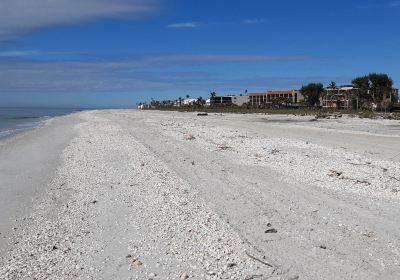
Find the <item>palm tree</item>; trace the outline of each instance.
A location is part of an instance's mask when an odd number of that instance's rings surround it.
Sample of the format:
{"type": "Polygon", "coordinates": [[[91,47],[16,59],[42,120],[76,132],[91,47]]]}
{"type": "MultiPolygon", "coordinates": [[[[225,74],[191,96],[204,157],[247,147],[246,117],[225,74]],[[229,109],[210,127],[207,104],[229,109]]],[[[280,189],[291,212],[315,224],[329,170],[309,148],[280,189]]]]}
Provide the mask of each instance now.
{"type": "Polygon", "coordinates": [[[337,86],[336,82],[332,81],[331,81],[328,87],[328,88],[335,89],[337,88],[337,86]]]}
{"type": "Polygon", "coordinates": [[[210,95],[212,98],[216,96],[216,92],[214,91],[210,93],[210,95]]]}
{"type": "Polygon", "coordinates": [[[191,95],[187,94],[186,97],[188,99],[191,97],[189,96],[191,95]]]}
{"type": "Polygon", "coordinates": [[[200,96],[199,98],[198,96],[197,103],[199,106],[203,106],[205,102],[203,98],[200,96]]]}

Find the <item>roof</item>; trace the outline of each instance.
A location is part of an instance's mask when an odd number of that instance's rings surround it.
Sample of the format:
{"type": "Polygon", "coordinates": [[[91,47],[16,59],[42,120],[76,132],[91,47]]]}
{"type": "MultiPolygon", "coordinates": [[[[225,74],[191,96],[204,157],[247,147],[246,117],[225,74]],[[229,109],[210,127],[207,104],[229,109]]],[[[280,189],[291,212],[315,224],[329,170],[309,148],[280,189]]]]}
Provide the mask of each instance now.
{"type": "Polygon", "coordinates": [[[282,95],[287,95],[292,94],[296,91],[292,90],[287,90],[285,91],[269,91],[261,93],[249,93],[248,96],[254,96],[252,97],[260,96],[273,95],[277,94],[282,95]]]}
{"type": "Polygon", "coordinates": [[[337,86],[336,88],[332,88],[328,87],[325,89],[328,91],[336,91],[340,90],[344,91],[348,91],[357,89],[356,87],[352,86],[337,86]]]}

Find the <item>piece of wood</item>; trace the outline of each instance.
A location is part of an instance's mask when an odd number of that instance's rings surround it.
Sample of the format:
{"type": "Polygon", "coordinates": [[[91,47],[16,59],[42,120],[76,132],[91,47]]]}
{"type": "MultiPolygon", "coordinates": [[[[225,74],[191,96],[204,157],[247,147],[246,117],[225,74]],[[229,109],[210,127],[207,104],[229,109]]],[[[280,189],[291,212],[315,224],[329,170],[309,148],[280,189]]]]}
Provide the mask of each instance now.
{"type": "Polygon", "coordinates": [[[251,255],[246,251],[246,253],[245,251],[246,255],[252,259],[257,261],[267,266],[272,267],[274,266],[270,264],[251,255]]]}

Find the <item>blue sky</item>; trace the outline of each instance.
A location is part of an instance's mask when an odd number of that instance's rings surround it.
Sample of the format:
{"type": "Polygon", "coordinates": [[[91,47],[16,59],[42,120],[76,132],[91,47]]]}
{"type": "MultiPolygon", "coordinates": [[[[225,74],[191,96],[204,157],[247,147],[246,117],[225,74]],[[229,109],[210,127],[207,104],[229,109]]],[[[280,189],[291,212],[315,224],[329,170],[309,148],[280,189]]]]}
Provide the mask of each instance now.
{"type": "Polygon", "coordinates": [[[80,106],[129,107],[142,100],[157,99],[175,99],[181,96],[205,97],[214,89],[220,94],[239,94],[245,91],[262,91],[276,89],[296,89],[309,82],[322,82],[326,84],[332,80],[340,84],[348,84],[353,77],[371,72],[384,72],[392,76],[396,86],[400,85],[399,53],[400,37],[400,1],[390,0],[321,1],[218,0],[52,0],[2,0],[0,4],[0,106],[80,106]]]}

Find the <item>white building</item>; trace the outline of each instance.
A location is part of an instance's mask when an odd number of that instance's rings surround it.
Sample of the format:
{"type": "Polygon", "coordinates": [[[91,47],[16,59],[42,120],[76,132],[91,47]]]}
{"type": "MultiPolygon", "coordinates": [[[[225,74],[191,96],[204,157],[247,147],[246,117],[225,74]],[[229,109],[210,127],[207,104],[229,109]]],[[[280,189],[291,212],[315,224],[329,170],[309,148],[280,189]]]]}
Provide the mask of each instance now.
{"type": "Polygon", "coordinates": [[[197,102],[197,99],[193,99],[189,98],[188,99],[184,99],[183,101],[183,105],[192,105],[197,102]]]}
{"type": "Polygon", "coordinates": [[[245,95],[246,96],[232,96],[232,103],[237,106],[243,106],[245,104],[249,103],[249,96],[245,95]]]}

